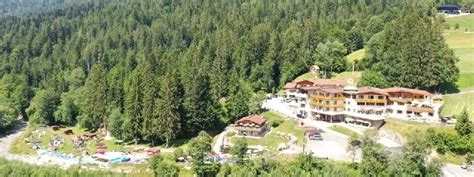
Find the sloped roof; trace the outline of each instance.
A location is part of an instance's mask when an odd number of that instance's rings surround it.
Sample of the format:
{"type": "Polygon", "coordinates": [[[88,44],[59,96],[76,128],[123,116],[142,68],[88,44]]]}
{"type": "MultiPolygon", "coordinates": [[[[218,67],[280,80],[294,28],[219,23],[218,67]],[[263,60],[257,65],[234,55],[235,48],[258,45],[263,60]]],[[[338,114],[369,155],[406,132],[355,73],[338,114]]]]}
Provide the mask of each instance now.
{"type": "Polygon", "coordinates": [[[358,88],[358,94],[362,94],[373,93],[375,94],[388,96],[388,93],[382,89],[371,87],[360,87],[362,88],[358,88]]]}
{"type": "Polygon", "coordinates": [[[390,93],[410,93],[414,94],[427,96],[431,96],[432,94],[428,92],[423,90],[413,89],[406,88],[400,87],[393,87],[391,88],[383,89],[385,92],[390,93]]]}
{"type": "Polygon", "coordinates": [[[320,91],[328,93],[343,93],[344,91],[345,90],[341,87],[326,87],[316,86],[313,86],[309,87],[302,87],[301,89],[308,91],[320,91]]]}
{"type": "Polygon", "coordinates": [[[334,85],[345,86],[347,85],[346,81],[342,80],[326,79],[311,79],[311,80],[314,84],[314,85],[318,86],[316,85],[334,85]]]}
{"type": "Polygon", "coordinates": [[[265,124],[266,123],[266,119],[263,117],[259,115],[251,115],[240,119],[236,121],[237,125],[239,123],[243,123],[249,121],[256,124],[261,125],[265,124]]]}
{"type": "Polygon", "coordinates": [[[297,85],[297,84],[293,82],[289,82],[288,84],[287,82],[283,88],[286,89],[295,89],[297,85]]]}

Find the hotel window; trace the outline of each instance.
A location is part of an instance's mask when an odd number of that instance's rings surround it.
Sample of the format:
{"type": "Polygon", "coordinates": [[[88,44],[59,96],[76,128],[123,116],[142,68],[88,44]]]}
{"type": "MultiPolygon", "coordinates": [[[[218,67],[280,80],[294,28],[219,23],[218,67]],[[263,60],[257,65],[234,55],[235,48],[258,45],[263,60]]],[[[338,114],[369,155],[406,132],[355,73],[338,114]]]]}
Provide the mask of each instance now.
{"type": "Polygon", "coordinates": [[[403,112],[401,110],[397,110],[397,114],[402,114],[403,112]]]}
{"type": "Polygon", "coordinates": [[[433,113],[431,113],[427,114],[431,117],[433,116],[433,113]]]}

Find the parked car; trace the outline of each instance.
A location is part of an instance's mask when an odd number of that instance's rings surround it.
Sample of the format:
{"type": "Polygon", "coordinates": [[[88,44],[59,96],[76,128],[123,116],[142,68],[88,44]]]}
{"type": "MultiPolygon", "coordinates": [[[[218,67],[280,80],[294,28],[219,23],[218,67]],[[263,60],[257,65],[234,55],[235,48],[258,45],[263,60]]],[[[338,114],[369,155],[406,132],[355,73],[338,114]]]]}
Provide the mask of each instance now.
{"type": "Polygon", "coordinates": [[[309,136],[310,141],[311,140],[313,140],[322,141],[323,139],[320,133],[315,133],[309,136]]]}

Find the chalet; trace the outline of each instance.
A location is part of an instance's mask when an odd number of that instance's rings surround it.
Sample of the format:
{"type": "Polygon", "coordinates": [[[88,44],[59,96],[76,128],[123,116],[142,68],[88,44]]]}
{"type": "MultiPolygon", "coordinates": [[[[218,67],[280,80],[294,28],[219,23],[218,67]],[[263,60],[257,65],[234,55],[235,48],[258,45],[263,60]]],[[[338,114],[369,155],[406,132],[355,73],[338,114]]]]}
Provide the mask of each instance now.
{"type": "Polygon", "coordinates": [[[234,128],[238,133],[238,135],[247,136],[263,136],[270,130],[270,126],[266,119],[263,117],[259,115],[251,115],[240,119],[235,122],[234,128]]]}

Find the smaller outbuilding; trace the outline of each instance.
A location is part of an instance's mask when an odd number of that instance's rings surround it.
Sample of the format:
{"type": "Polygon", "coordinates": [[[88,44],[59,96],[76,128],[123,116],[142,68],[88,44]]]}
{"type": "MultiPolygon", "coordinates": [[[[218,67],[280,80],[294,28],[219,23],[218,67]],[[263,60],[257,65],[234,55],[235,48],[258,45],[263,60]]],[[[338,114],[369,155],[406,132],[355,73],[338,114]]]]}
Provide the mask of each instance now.
{"type": "Polygon", "coordinates": [[[310,66],[310,72],[315,74],[319,74],[320,73],[320,69],[318,65],[314,65],[310,66]]]}
{"type": "Polygon", "coordinates": [[[439,5],[437,9],[439,13],[452,14],[460,14],[460,8],[458,6],[454,5],[439,5]]]}
{"type": "Polygon", "coordinates": [[[262,116],[258,115],[251,115],[240,119],[235,122],[234,128],[238,133],[238,135],[245,136],[263,136],[270,130],[270,126],[266,119],[262,116]]]}

